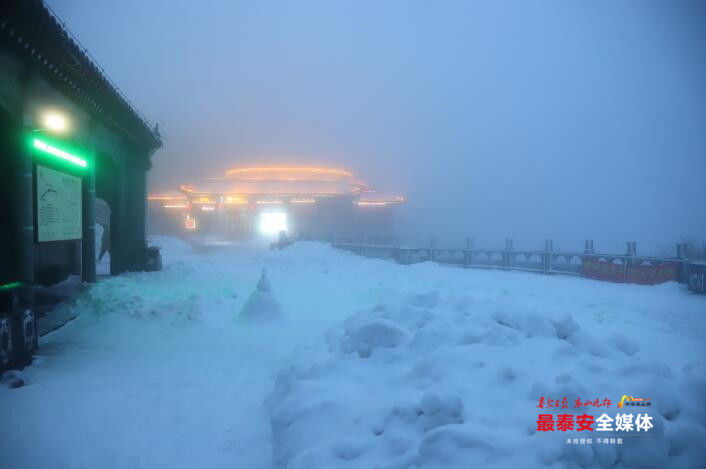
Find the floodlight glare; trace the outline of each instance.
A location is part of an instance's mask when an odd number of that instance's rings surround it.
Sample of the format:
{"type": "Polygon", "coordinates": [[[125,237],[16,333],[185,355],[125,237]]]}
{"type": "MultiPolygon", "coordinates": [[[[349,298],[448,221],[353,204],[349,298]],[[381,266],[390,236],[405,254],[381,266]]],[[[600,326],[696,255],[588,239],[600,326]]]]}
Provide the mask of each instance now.
{"type": "Polygon", "coordinates": [[[60,158],[70,162],[82,167],[87,167],[87,162],[85,160],[53,146],[39,139],[35,138],[33,140],[33,146],[34,148],[44,152],[60,158]]]}
{"type": "Polygon", "coordinates": [[[259,225],[259,231],[265,235],[275,235],[282,231],[287,231],[287,217],[285,212],[263,212],[260,214],[259,225]]]}
{"type": "Polygon", "coordinates": [[[65,115],[51,111],[53,112],[48,112],[42,116],[42,123],[46,129],[55,132],[65,132],[68,128],[68,121],[65,115]]]}

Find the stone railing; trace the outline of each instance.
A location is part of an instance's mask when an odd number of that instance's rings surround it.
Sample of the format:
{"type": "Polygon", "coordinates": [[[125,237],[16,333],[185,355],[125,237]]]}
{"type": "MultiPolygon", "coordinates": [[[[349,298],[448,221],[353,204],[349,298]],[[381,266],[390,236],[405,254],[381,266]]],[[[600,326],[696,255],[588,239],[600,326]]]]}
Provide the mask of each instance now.
{"type": "Polygon", "coordinates": [[[400,245],[393,237],[345,237],[323,239],[334,247],[368,257],[391,259],[401,264],[409,264],[430,261],[445,265],[450,265],[468,268],[485,268],[580,276],[607,281],[646,284],[654,284],[670,281],[687,282],[689,261],[686,257],[686,244],[678,244],[676,258],[638,256],[635,242],[627,242],[626,254],[604,254],[595,252],[593,240],[586,240],[584,251],[555,251],[552,240],[545,241],[544,249],[534,250],[515,250],[512,239],[506,239],[504,248],[488,249],[476,248],[471,238],[467,238],[466,247],[450,248],[437,247],[434,238],[428,247],[411,247],[400,245]]]}

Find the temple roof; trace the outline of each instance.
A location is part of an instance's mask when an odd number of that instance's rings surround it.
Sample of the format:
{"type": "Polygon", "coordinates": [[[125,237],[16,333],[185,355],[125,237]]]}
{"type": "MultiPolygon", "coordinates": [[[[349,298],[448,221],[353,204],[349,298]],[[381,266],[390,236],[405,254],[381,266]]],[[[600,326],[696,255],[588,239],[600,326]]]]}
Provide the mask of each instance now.
{"type": "MultiPolygon", "coordinates": [[[[397,204],[405,201],[402,197],[384,193],[379,193],[354,177],[351,172],[339,169],[307,166],[259,166],[228,169],[223,176],[205,179],[198,183],[181,185],[179,190],[193,201],[201,203],[214,203],[222,197],[224,201],[235,200],[241,203],[258,200],[257,196],[261,196],[262,200],[281,197],[299,198],[304,197],[350,196],[359,205],[384,205],[397,204]]],[[[160,200],[159,195],[150,195],[150,200],[160,200]]]]}

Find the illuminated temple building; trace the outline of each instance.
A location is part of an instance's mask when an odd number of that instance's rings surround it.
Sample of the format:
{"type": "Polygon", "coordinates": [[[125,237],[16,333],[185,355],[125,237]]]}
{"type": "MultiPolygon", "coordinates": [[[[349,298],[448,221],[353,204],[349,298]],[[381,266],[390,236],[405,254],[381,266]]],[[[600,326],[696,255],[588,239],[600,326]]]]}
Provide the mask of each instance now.
{"type": "Polygon", "coordinates": [[[155,233],[187,232],[236,238],[244,238],[256,233],[275,235],[283,231],[289,236],[325,237],[330,236],[388,236],[393,234],[393,215],[396,207],[403,202],[403,197],[377,192],[358,180],[349,172],[336,169],[316,167],[245,167],[228,170],[224,176],[206,179],[197,184],[184,184],[174,191],[149,195],[150,232],[155,233]]]}

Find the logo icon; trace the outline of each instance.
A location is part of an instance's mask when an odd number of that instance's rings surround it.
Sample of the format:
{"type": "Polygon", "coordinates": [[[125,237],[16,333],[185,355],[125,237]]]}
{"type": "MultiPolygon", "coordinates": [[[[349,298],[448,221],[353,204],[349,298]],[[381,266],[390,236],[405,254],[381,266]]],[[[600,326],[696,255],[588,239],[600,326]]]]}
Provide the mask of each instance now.
{"type": "Polygon", "coordinates": [[[622,408],[627,401],[627,405],[637,405],[642,406],[647,405],[651,405],[651,398],[637,398],[627,395],[623,395],[620,401],[617,406],[617,408],[622,408]],[[630,404],[636,402],[641,404],[630,404]]]}

